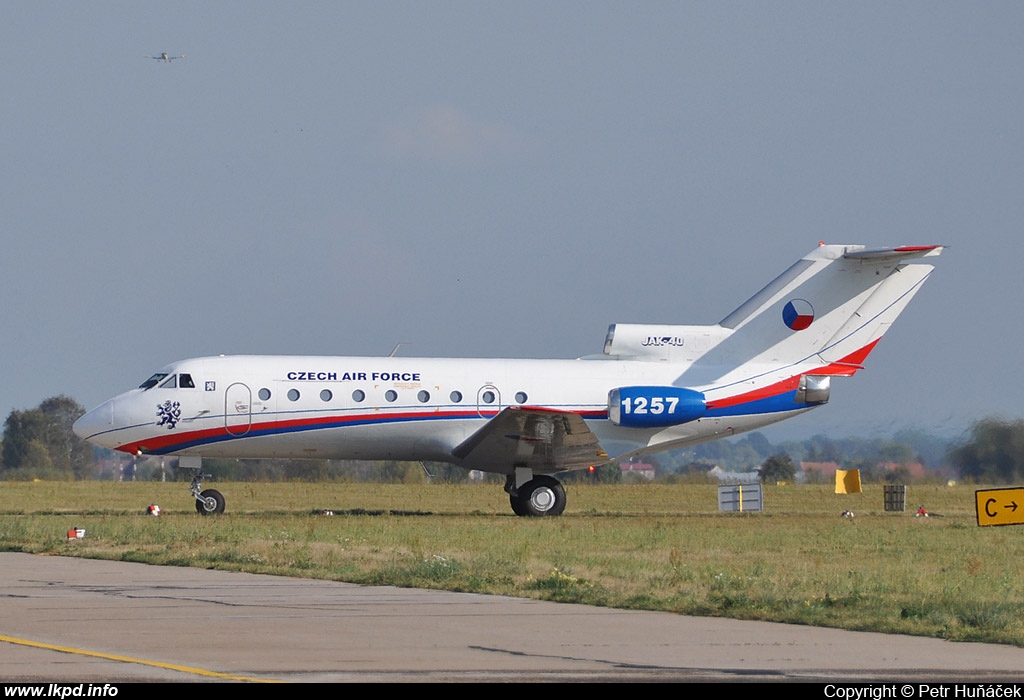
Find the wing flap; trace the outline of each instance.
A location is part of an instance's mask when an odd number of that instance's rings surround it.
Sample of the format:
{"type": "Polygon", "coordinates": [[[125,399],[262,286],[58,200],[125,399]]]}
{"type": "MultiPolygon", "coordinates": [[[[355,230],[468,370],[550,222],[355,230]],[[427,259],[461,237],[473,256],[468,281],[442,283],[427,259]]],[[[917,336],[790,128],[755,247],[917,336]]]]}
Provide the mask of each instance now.
{"type": "Polygon", "coordinates": [[[510,407],[505,409],[452,451],[464,467],[488,472],[509,473],[516,467],[527,467],[538,473],[548,473],[585,468],[607,461],[607,453],[602,449],[597,437],[589,428],[581,416],[574,413],[540,408],[510,407]]]}

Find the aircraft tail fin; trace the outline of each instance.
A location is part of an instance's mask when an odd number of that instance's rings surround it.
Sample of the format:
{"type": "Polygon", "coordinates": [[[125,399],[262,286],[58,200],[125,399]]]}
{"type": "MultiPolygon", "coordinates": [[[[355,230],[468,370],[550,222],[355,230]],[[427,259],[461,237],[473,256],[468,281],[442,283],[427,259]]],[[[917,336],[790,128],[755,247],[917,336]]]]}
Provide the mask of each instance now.
{"type": "Polygon", "coordinates": [[[934,266],[906,261],[939,255],[943,246],[910,246],[874,249],[859,246],[822,244],[806,255],[714,326],[657,326],[616,324],[609,329],[604,355],[655,361],[692,361],[690,372],[699,373],[703,369],[758,365],[789,368],[795,374],[852,375],[930,274],[934,266]]]}
{"type": "Polygon", "coordinates": [[[907,264],[907,260],[941,254],[942,246],[917,246],[871,249],[860,246],[820,245],[720,322],[731,333],[709,353],[711,359],[770,364],[803,365],[810,374],[850,375],[857,371],[865,358],[931,273],[933,266],[928,264],[907,264]]]}

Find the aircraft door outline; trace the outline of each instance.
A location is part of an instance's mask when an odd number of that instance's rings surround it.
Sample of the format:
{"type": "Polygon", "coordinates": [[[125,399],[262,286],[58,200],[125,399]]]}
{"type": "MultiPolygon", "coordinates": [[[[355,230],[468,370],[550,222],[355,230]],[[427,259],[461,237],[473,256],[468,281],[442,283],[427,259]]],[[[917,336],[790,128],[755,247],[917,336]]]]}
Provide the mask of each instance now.
{"type": "Polygon", "coordinates": [[[252,412],[252,391],[245,383],[236,382],[228,386],[225,392],[225,427],[227,432],[235,437],[247,434],[251,428],[252,412]]]}
{"type": "Polygon", "coordinates": [[[501,393],[499,389],[492,384],[485,384],[478,389],[477,394],[477,411],[479,416],[485,418],[494,417],[501,409],[501,393]],[[485,400],[490,397],[491,401],[485,400]]]}

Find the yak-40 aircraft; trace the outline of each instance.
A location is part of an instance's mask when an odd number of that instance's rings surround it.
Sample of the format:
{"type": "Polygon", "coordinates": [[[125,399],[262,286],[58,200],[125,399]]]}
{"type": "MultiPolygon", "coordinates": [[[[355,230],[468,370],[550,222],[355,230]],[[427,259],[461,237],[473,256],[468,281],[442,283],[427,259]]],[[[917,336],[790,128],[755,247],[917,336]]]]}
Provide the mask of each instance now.
{"type": "Polygon", "coordinates": [[[505,475],[512,511],[521,516],[559,516],[566,506],[565,490],[554,475],[729,436],[780,421],[829,402],[831,377],[852,376],[934,269],[930,264],[906,262],[940,255],[943,246],[911,246],[871,249],[862,246],[821,244],[714,326],[612,324],[601,354],[574,359],[460,359],[381,357],[224,356],[183,360],[162,368],[138,387],[91,409],[74,424],[75,434],[96,444],[135,455],[177,455],[180,467],[195,470],[191,488],[200,514],[222,513],[225,499],[214,489],[202,490],[201,458],[304,458],[434,461],[505,475]]]}

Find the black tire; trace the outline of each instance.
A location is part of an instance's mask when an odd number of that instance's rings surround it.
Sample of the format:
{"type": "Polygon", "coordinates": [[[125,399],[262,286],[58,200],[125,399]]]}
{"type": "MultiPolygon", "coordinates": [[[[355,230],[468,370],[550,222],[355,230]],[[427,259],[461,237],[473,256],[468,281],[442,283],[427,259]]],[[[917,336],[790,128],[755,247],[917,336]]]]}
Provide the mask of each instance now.
{"type": "Polygon", "coordinates": [[[208,489],[201,492],[200,498],[196,500],[196,508],[197,512],[204,516],[218,514],[222,514],[225,509],[225,500],[223,496],[219,491],[212,489],[208,489]]]}
{"type": "Polygon", "coordinates": [[[525,510],[520,496],[510,494],[509,497],[511,507],[515,515],[522,517],[530,515],[525,510]]]}
{"type": "Polygon", "coordinates": [[[513,510],[517,515],[528,517],[549,517],[561,515],[564,511],[566,504],[566,496],[564,488],[558,480],[550,476],[541,475],[524,484],[518,491],[518,497],[509,497],[513,510]]]}

